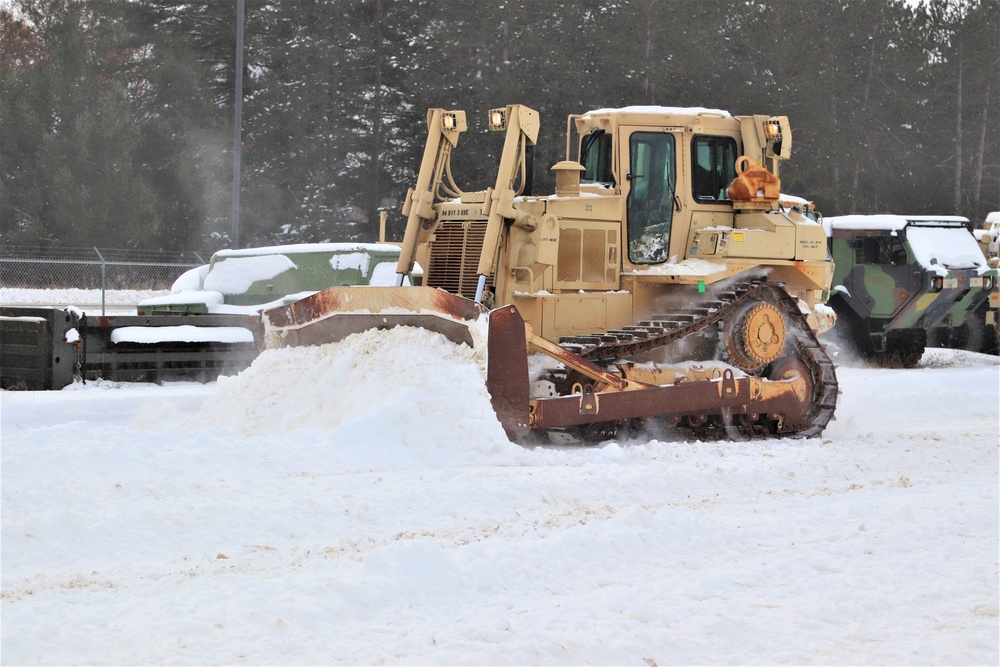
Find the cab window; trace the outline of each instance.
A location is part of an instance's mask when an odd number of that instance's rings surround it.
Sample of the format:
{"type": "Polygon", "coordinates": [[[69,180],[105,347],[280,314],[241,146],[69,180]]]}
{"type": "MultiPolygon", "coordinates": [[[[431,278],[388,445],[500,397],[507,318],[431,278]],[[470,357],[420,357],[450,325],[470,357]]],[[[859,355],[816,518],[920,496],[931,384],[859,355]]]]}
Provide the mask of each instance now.
{"type": "Polygon", "coordinates": [[[904,245],[897,236],[879,235],[864,236],[855,246],[856,253],[855,262],[859,264],[902,265],[907,263],[907,255],[904,245]]]}
{"type": "Polygon", "coordinates": [[[582,181],[597,183],[610,187],[614,187],[614,180],[611,163],[611,154],[612,146],[611,135],[601,129],[597,129],[584,136],[581,142],[581,156],[580,161],[585,170],[581,177],[582,181]]]}
{"type": "Polygon", "coordinates": [[[728,188],[736,176],[735,168],[737,148],[736,141],[729,137],[707,136],[698,136],[693,139],[693,163],[692,194],[698,202],[728,202],[728,188]]]}

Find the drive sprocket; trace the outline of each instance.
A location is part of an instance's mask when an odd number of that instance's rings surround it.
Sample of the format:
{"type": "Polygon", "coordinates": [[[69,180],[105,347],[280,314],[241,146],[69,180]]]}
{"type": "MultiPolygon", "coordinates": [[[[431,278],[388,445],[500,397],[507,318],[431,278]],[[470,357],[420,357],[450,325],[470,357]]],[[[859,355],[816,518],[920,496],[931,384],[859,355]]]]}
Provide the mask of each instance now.
{"type": "Polygon", "coordinates": [[[781,354],[786,342],[786,327],[781,313],[773,304],[761,301],[746,304],[733,316],[727,320],[726,331],[726,346],[730,359],[735,366],[745,371],[755,371],[778,358],[781,354]]]}

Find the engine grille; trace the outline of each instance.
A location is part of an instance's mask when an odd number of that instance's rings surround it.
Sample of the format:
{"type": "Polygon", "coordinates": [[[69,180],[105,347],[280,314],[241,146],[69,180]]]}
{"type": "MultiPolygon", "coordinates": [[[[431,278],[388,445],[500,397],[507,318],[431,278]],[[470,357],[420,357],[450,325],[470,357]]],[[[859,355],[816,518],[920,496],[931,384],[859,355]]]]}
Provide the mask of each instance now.
{"type": "Polygon", "coordinates": [[[442,221],[435,231],[435,238],[430,248],[430,255],[425,282],[428,286],[441,288],[450,293],[474,299],[478,280],[477,269],[487,226],[485,221],[442,221]]]}

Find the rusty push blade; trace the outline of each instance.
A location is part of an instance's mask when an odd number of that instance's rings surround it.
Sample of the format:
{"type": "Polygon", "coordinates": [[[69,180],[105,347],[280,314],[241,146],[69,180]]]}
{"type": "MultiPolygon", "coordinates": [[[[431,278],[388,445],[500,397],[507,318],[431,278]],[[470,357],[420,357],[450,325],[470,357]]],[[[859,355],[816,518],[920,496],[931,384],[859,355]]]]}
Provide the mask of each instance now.
{"type": "Polygon", "coordinates": [[[397,326],[415,326],[438,332],[454,342],[475,346],[470,325],[488,310],[484,307],[470,300],[440,290],[423,287],[354,287],[332,287],[289,304],[264,311],[263,318],[265,345],[269,348],[316,345],[339,341],[354,333],[374,329],[388,329],[397,326]]]}

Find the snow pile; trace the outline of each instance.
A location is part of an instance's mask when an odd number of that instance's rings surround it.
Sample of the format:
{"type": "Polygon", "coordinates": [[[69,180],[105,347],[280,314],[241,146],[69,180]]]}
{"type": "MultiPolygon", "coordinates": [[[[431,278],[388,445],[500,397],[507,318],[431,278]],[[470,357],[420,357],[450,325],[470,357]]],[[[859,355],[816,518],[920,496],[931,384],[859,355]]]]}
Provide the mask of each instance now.
{"type": "Polygon", "coordinates": [[[248,291],[255,281],[270,280],[287,271],[294,270],[298,266],[285,255],[266,255],[251,257],[235,257],[216,262],[204,280],[204,289],[208,291],[216,291],[225,294],[235,295],[242,294],[248,291]]]}
{"type": "Polygon", "coordinates": [[[361,272],[362,277],[367,278],[367,274],[371,258],[369,254],[360,252],[335,254],[330,258],[329,263],[334,270],[357,270],[361,272]]]}
{"type": "Polygon", "coordinates": [[[237,377],[220,378],[218,389],[201,414],[203,423],[260,435],[285,433],[303,428],[316,428],[327,442],[351,442],[363,437],[375,448],[381,442],[403,447],[426,460],[439,462],[507,452],[520,454],[520,449],[508,442],[492,408],[481,360],[469,346],[453,344],[440,334],[413,327],[398,327],[385,331],[366,331],[328,345],[267,350],[237,377]]]}
{"type": "Polygon", "coordinates": [[[917,260],[920,265],[930,269],[934,268],[936,263],[952,269],[967,268],[977,268],[981,274],[987,270],[985,258],[972,233],[966,228],[942,228],[909,226],[906,234],[917,260]]]}
{"type": "MultiPolygon", "coordinates": [[[[922,368],[970,368],[986,366],[1000,366],[1000,357],[993,355],[946,348],[927,348],[919,363],[922,368]]],[[[1000,384],[1000,373],[995,381],[988,384],[993,385],[1000,384]]],[[[988,386],[988,388],[995,388],[995,386],[988,386]]]]}
{"type": "Polygon", "coordinates": [[[142,300],[137,306],[140,315],[147,309],[156,306],[185,305],[202,305],[210,312],[224,303],[224,297],[222,293],[217,291],[185,291],[175,292],[166,296],[142,300]]]}
{"type": "Polygon", "coordinates": [[[199,291],[203,289],[204,282],[211,268],[210,264],[205,264],[187,271],[177,278],[172,285],[171,290],[172,295],[187,292],[199,291]]]}
{"type": "Polygon", "coordinates": [[[677,263],[673,256],[669,262],[654,266],[645,267],[629,272],[623,272],[623,275],[659,275],[682,276],[710,276],[726,271],[726,265],[697,258],[689,258],[677,263]]]}
{"type": "MultiPolygon", "coordinates": [[[[396,271],[397,263],[393,262],[379,262],[372,270],[372,274],[368,285],[377,286],[394,286],[396,283],[397,275],[396,271]]],[[[411,283],[408,275],[404,275],[403,282],[403,286],[409,286],[411,283]]]]}
{"type": "Polygon", "coordinates": [[[205,327],[189,325],[178,326],[129,326],[115,328],[112,332],[111,339],[113,343],[128,343],[151,344],[166,342],[208,342],[231,343],[254,343],[253,333],[248,328],[223,326],[211,327],[205,327]]]}

